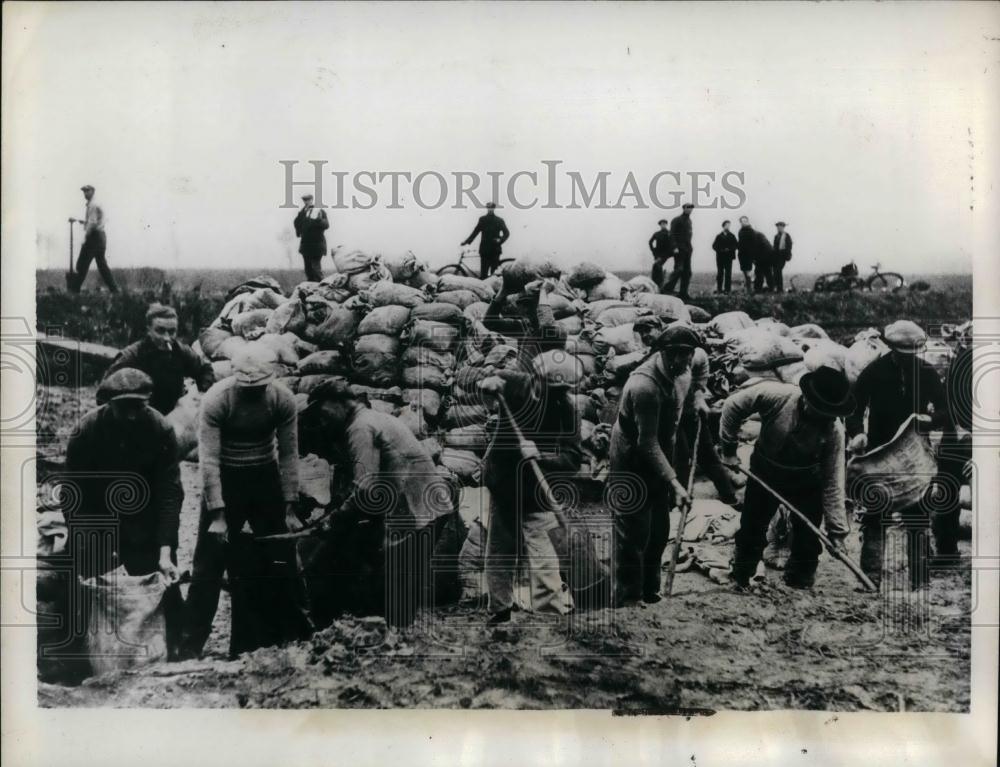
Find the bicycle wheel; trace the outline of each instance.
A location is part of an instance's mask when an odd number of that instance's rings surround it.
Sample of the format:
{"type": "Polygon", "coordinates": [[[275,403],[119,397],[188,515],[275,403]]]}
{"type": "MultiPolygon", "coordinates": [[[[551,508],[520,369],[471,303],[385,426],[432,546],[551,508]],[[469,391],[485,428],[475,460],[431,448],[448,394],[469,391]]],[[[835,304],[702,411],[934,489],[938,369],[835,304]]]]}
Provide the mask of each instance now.
{"type": "Polygon", "coordinates": [[[871,291],[888,292],[895,292],[901,289],[905,286],[905,281],[901,274],[889,272],[880,273],[874,275],[868,279],[866,285],[867,289],[871,291]]]}
{"type": "Polygon", "coordinates": [[[451,275],[470,276],[467,269],[461,264],[450,264],[437,269],[435,273],[439,276],[451,275]]]}

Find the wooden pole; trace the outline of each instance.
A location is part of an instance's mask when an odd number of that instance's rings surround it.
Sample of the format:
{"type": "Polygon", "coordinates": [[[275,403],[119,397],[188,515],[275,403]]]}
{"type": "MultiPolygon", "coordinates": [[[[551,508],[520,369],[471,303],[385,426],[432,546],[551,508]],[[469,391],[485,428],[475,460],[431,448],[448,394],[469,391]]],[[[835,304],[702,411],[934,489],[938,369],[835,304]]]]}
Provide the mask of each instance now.
{"type": "Polygon", "coordinates": [[[689,502],[681,507],[680,520],[675,535],[675,542],[672,549],[667,571],[665,590],[667,596],[671,595],[679,554],[683,540],[683,535],[692,503],[690,496],[693,490],[693,486],[699,446],[702,428],[702,417],[698,416],[695,439],[690,456],[690,471],[686,488],[689,498],[689,502]]]}

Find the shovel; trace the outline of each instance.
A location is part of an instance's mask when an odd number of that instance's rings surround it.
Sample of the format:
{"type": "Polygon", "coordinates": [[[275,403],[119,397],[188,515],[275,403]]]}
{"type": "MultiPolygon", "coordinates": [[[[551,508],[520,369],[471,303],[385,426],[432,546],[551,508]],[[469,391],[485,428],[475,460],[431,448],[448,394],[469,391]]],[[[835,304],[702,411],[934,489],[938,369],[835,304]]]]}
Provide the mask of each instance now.
{"type": "Polygon", "coordinates": [[[666,576],[665,591],[667,597],[671,595],[680,550],[683,543],[683,535],[692,503],[690,499],[693,487],[697,456],[701,434],[703,420],[700,416],[697,422],[695,439],[690,455],[690,471],[686,489],[689,499],[688,503],[682,506],[677,530],[675,534],[675,543],[672,549],[666,576]]]}

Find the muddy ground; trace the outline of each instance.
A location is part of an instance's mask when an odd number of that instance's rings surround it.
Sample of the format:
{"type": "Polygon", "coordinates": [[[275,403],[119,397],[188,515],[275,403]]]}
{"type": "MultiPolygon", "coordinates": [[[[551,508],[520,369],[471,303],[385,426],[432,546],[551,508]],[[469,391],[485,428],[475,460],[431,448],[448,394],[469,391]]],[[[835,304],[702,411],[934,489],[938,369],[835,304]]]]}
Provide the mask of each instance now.
{"type": "MultiPolygon", "coordinates": [[[[930,588],[914,596],[897,588],[902,579],[887,574],[880,596],[855,593],[853,575],[824,555],[813,592],[785,588],[779,571],[770,570],[756,593],[738,594],[697,572],[678,573],[673,597],[655,605],[578,614],[567,620],[517,613],[508,628],[487,629],[482,609],[459,605],[426,612],[413,630],[389,632],[380,618],[343,618],[308,641],[277,648],[265,648],[228,661],[228,599],[225,592],[204,659],[176,663],[161,663],[91,679],[78,688],[39,683],[38,702],[44,707],[300,707],[591,708],[625,711],[694,713],[721,710],[813,709],[968,712],[970,689],[970,572],[967,566],[933,574],[930,588]]],[[[182,464],[185,496],[179,557],[182,570],[191,567],[200,490],[197,464],[182,464]]],[[[57,457],[66,432],[60,412],[79,407],[79,395],[56,389],[41,428],[57,435],[46,451],[57,457]]],[[[886,562],[903,561],[900,541],[894,540],[886,562]]],[[[852,534],[849,552],[857,560],[859,541],[852,534]]],[[[732,544],[716,547],[727,558],[732,544]]]]}

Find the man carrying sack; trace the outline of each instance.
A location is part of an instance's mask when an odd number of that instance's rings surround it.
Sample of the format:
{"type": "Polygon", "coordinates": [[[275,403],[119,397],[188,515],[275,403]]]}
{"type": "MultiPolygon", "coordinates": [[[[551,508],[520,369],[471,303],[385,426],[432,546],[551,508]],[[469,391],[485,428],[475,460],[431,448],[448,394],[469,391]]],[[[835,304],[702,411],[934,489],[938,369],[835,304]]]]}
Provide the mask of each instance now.
{"type": "MultiPolygon", "coordinates": [[[[827,366],[801,376],[798,386],[777,381],[763,381],[733,393],[724,403],[721,424],[721,441],[724,464],[738,468],[737,448],[741,423],[755,413],[761,417],[761,430],[750,461],[752,473],[780,492],[816,526],[826,517],[828,534],[836,546],[847,534],[845,499],[845,429],[840,419],[853,413],[854,401],[845,373],[827,366]],[[830,520],[838,521],[834,530],[830,520]]],[[[736,535],[731,578],[739,589],[746,589],[766,546],[766,530],[780,503],[761,483],[751,478],[747,485],[739,530],[736,535]]],[[[812,588],[822,546],[816,535],[796,514],[792,516],[792,551],[785,570],[785,583],[794,588],[812,588]]]]}

